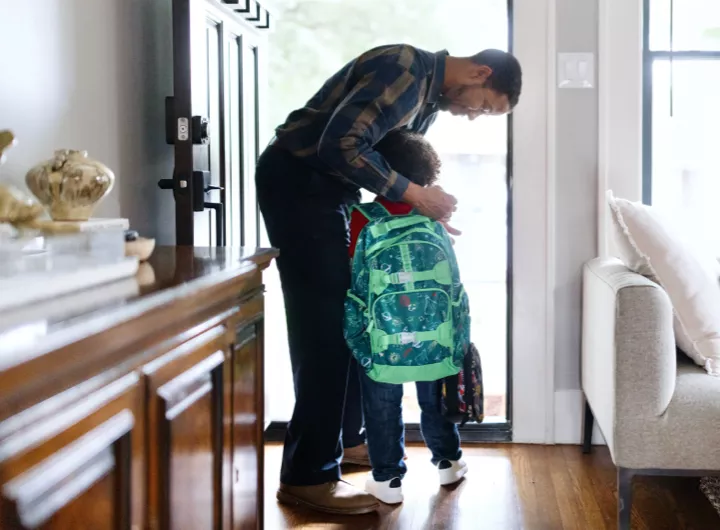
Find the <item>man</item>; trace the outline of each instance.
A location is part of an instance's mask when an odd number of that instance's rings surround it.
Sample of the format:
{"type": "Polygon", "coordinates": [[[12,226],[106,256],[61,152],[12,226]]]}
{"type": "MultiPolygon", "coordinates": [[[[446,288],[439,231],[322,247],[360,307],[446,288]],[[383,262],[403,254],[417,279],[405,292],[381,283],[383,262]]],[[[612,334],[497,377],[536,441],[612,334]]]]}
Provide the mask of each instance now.
{"type": "MultiPolygon", "coordinates": [[[[350,278],[348,258],[348,208],[359,201],[359,187],[394,201],[403,200],[427,216],[447,223],[455,209],[457,200],[437,186],[422,188],[395,171],[372,147],[390,131],[404,127],[424,134],[440,109],[472,119],[482,115],[503,115],[516,105],[521,89],[521,69],[516,59],[503,51],[487,50],[471,57],[450,57],[447,52],[431,53],[406,45],[381,46],[362,54],[333,75],[303,107],[291,113],[259,160],[256,171],[258,199],[271,243],[281,251],[277,262],[284,296],[296,403],[286,436],[278,500],[336,514],[361,514],[376,510],[377,500],[341,480],[339,464],[343,452],[340,436],[347,391],[348,410],[360,410],[357,373],[350,373],[354,384],[347,386],[350,355],[343,336],[343,305],[350,278]]],[[[448,226],[450,233],[460,233],[448,226]]]]}

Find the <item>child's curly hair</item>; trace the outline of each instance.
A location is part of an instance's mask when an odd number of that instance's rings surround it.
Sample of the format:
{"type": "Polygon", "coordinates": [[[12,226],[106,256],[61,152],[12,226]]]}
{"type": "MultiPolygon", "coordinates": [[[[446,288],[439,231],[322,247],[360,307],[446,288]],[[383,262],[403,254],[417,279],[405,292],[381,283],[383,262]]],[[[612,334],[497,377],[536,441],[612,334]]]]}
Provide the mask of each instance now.
{"type": "Polygon", "coordinates": [[[431,185],[437,180],[441,166],[441,161],[438,154],[429,142],[421,135],[405,129],[399,129],[390,132],[379,141],[374,147],[386,160],[392,169],[404,176],[414,183],[423,187],[431,185]]]}

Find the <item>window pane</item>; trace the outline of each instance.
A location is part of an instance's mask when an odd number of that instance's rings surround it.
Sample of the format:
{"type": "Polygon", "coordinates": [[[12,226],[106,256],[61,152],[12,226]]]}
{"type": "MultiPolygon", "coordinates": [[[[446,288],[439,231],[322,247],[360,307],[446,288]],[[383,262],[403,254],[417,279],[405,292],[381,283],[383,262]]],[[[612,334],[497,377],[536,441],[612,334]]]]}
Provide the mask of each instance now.
{"type": "Polygon", "coordinates": [[[227,63],[225,80],[227,101],[225,117],[228,130],[226,134],[227,153],[226,158],[226,192],[227,244],[239,248],[242,244],[242,209],[241,205],[242,193],[241,188],[243,180],[241,133],[241,91],[240,87],[241,63],[240,37],[232,35],[227,39],[226,59],[227,63]]]}
{"type": "MultiPolygon", "coordinates": [[[[720,0],[675,0],[673,7],[673,36],[672,49],[681,51],[694,50],[720,50],[720,0]]],[[[650,0],[650,50],[670,50],[670,24],[671,0],[650,0]]]]}
{"type": "Polygon", "coordinates": [[[244,143],[246,168],[243,195],[243,245],[250,248],[259,246],[258,235],[258,225],[257,198],[254,179],[257,151],[258,153],[257,140],[258,128],[256,111],[257,107],[257,49],[251,44],[244,46],[243,54],[243,84],[242,89],[243,99],[244,143]]]}
{"type": "Polygon", "coordinates": [[[653,66],[652,155],[652,204],[679,213],[696,228],[697,233],[707,232],[706,236],[714,243],[713,251],[720,251],[720,209],[717,204],[720,199],[720,133],[720,100],[717,96],[717,88],[720,84],[720,60],[676,60],[672,64],[667,60],[656,60],[653,66]]]}

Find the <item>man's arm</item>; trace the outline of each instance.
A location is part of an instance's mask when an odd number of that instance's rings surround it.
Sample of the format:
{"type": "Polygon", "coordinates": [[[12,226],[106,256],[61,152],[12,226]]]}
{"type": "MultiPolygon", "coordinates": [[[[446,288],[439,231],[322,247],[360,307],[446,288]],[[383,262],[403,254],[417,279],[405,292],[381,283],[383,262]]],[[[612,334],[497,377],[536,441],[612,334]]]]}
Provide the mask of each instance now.
{"type": "Polygon", "coordinates": [[[369,60],[358,67],[365,74],[353,88],[344,101],[340,103],[327,124],[318,146],[318,157],[333,169],[361,187],[392,200],[400,200],[408,186],[408,180],[393,170],[386,161],[373,147],[386,133],[395,128],[414,113],[419,105],[420,95],[419,82],[408,68],[387,56],[380,56],[369,60]]]}
{"type": "Polygon", "coordinates": [[[412,47],[401,47],[396,55],[379,55],[358,65],[358,73],[362,76],[347,96],[338,106],[328,122],[318,145],[318,157],[331,168],[359,186],[393,201],[402,200],[411,204],[420,212],[435,219],[449,218],[455,209],[456,199],[438,187],[424,188],[409,182],[407,178],[393,170],[382,155],[374,150],[374,145],[391,130],[404,123],[416,113],[421,102],[420,84],[410,70],[412,47]]]}

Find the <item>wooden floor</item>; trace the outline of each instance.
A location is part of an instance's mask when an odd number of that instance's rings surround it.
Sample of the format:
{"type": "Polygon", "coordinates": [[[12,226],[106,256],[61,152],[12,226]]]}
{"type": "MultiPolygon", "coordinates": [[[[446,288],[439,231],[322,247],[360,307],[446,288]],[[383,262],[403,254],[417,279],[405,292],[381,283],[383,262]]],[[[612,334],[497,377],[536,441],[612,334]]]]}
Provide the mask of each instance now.
{"type": "MultiPolygon", "coordinates": [[[[384,505],[378,514],[350,517],[338,517],[291,509],[277,504],[275,499],[282,449],[280,445],[268,445],[266,451],[265,529],[270,530],[291,529],[406,530],[586,530],[615,529],[616,497],[615,470],[606,448],[596,448],[592,455],[584,456],[576,446],[536,446],[504,445],[464,447],[465,457],[470,469],[467,478],[452,490],[437,487],[437,473],[428,461],[430,453],[422,446],[408,447],[408,474],[404,482],[405,503],[396,509],[384,505]]],[[[720,518],[699,490],[697,479],[644,477],[636,480],[632,529],[655,530],[720,530],[720,518]]],[[[366,474],[356,468],[347,470],[345,479],[361,488],[366,474]]]]}

